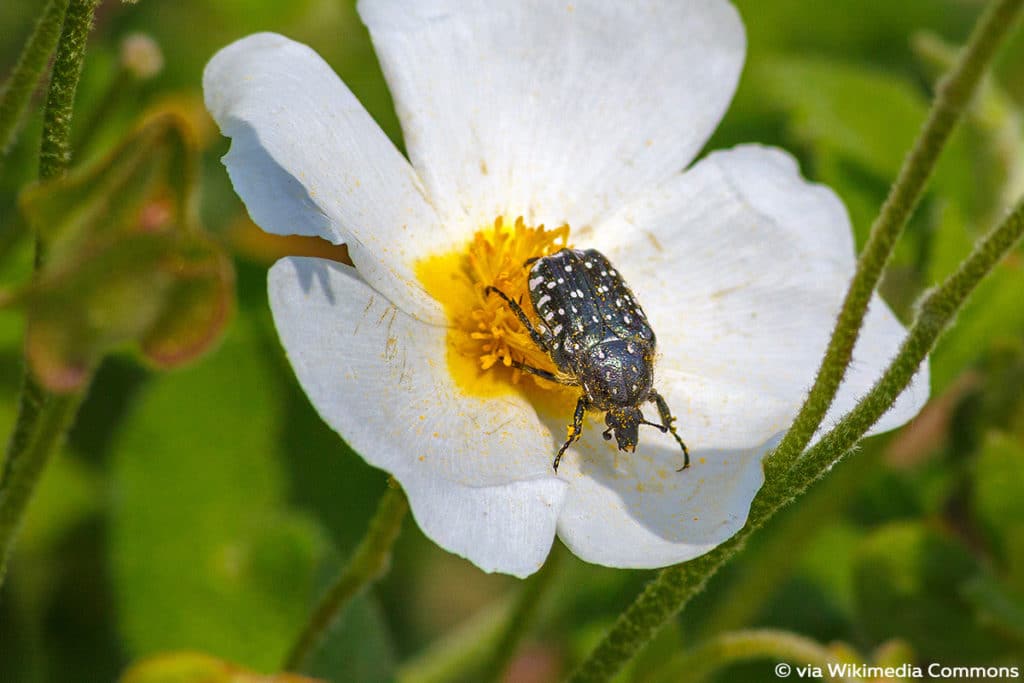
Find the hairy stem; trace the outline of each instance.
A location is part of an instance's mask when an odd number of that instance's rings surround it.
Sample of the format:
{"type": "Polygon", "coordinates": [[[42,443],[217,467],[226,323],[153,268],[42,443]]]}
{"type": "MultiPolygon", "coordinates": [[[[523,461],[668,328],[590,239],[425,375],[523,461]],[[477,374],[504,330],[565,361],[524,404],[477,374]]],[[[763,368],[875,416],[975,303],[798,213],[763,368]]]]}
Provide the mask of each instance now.
{"type": "Polygon", "coordinates": [[[858,260],[856,270],[843,304],[831,338],[814,383],[792,426],[776,450],[765,462],[766,476],[770,480],[784,475],[805,449],[824,418],[838,390],[850,361],[868,305],[897,239],[921,197],[942,150],[976,90],[999,45],[1015,24],[1023,4],[1021,0],[995,0],[986,10],[977,24],[960,58],[948,75],[939,82],[934,100],[925,123],[871,229],[869,238],[858,260]]]}
{"type": "Polygon", "coordinates": [[[915,373],[977,285],[1020,240],[1024,232],[1024,199],[1007,217],[978,243],[966,261],[938,287],[930,292],[920,304],[918,314],[895,358],[869,393],[828,433],[798,461],[786,478],[785,488],[793,494],[800,492],[829,470],[838,459],[837,454],[844,454],[851,450],[865,433],[891,406],[896,398],[909,384],[915,373]]]}
{"type": "Polygon", "coordinates": [[[20,120],[43,74],[60,35],[69,0],[49,0],[46,5],[14,68],[0,95],[0,154],[5,153],[14,141],[20,120]]]}
{"type": "MultiPolygon", "coordinates": [[[[84,391],[60,396],[47,391],[26,371],[22,385],[18,416],[8,443],[3,473],[0,477],[0,519],[5,520],[0,543],[0,586],[4,578],[4,569],[29,500],[52,452],[62,441],[84,396],[84,391]]],[[[70,136],[72,111],[85,53],[85,47],[98,0],[71,0],[66,13],[50,82],[44,116],[39,170],[40,180],[46,181],[64,175],[70,161],[70,136]]],[[[41,268],[45,255],[37,238],[36,245],[36,271],[41,268]]]]}
{"type": "Polygon", "coordinates": [[[399,534],[403,520],[408,510],[408,502],[401,488],[389,488],[382,498],[366,534],[355,550],[350,560],[321,599],[303,630],[289,652],[283,668],[288,671],[298,671],[307,664],[311,655],[351,600],[384,574],[390,565],[392,547],[399,534]]]}
{"type": "Polygon", "coordinates": [[[81,73],[88,37],[92,27],[94,12],[100,0],[71,0],[67,10],[44,111],[43,131],[40,154],[39,177],[44,181],[63,175],[69,166],[71,158],[71,127],[74,102],[81,73]]]}
{"type": "Polygon", "coordinates": [[[819,536],[825,524],[829,524],[860,488],[860,484],[880,464],[882,448],[870,448],[842,466],[810,491],[800,503],[774,519],[771,525],[763,531],[758,544],[746,550],[742,567],[737,566],[725,591],[705,621],[698,625],[697,632],[707,637],[740,629],[753,622],[773,595],[772,588],[781,584],[793,571],[805,548],[819,536]]]}
{"type": "Polygon", "coordinates": [[[52,453],[59,447],[72,423],[84,396],[84,391],[51,398],[37,414],[37,420],[29,437],[17,454],[9,454],[5,467],[3,480],[0,486],[0,584],[2,584],[12,549],[30,499],[52,453]]]}

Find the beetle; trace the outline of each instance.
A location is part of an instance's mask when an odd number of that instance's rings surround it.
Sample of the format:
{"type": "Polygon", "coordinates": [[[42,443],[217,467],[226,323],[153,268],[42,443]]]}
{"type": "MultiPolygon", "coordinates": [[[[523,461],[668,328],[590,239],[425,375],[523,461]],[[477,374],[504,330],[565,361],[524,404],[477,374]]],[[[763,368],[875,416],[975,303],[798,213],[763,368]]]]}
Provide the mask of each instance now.
{"type": "Polygon", "coordinates": [[[527,330],[533,342],[548,355],[557,369],[554,373],[513,360],[512,366],[559,384],[581,387],[582,392],[577,402],[567,438],[552,461],[555,472],[566,449],[580,437],[586,410],[604,411],[606,428],[602,436],[609,441],[614,434],[619,451],[635,452],[640,424],[652,426],[664,433],[671,433],[683,451],[684,463],[680,471],[690,466],[689,451],[676,430],[674,418],[666,401],[653,387],[656,337],[640,305],[624,280],[605,256],[595,249],[580,250],[564,248],[551,255],[533,258],[525,262],[530,300],[540,320],[538,324],[533,324],[519,303],[494,286],[485,287],[485,295],[495,294],[503,299],[527,330]],[[639,407],[648,401],[656,406],[661,423],[648,422],[639,407]]]}

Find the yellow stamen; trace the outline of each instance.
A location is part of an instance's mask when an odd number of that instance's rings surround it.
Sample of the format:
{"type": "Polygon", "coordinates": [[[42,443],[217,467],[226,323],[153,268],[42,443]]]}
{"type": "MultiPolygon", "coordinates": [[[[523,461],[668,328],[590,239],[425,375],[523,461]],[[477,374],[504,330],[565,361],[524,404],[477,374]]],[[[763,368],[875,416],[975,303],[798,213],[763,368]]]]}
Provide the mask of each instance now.
{"type": "Polygon", "coordinates": [[[492,225],[476,233],[467,247],[421,260],[416,267],[417,276],[427,291],[442,304],[448,319],[448,365],[452,376],[463,389],[475,395],[492,396],[510,391],[527,392],[535,399],[545,392],[560,405],[579,392],[512,367],[516,362],[553,373],[557,371],[547,354],[537,347],[524,326],[506,303],[497,294],[485,294],[486,287],[495,287],[518,303],[531,321],[537,321],[528,290],[528,259],[549,255],[567,246],[570,231],[568,224],[549,231],[543,226],[527,226],[521,217],[510,223],[499,216],[492,225]],[[534,392],[535,387],[549,391],[534,392]]]}

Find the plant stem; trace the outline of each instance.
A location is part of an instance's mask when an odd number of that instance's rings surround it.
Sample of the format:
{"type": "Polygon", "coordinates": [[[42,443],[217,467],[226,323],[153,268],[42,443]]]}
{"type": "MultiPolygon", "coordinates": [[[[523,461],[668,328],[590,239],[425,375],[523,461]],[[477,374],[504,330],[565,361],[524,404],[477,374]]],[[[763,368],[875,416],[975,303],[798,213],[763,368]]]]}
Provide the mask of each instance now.
{"type": "Polygon", "coordinates": [[[517,646],[532,624],[535,616],[542,602],[543,597],[562,564],[563,548],[555,547],[540,570],[529,578],[521,587],[510,615],[494,644],[488,661],[479,680],[501,682],[503,674],[516,651],[517,646]]]}
{"type": "Polygon", "coordinates": [[[389,488],[382,498],[366,534],[355,550],[351,559],[321,599],[300,635],[290,650],[284,665],[286,671],[298,672],[305,666],[313,652],[350,601],[386,572],[390,563],[392,547],[400,531],[403,520],[408,510],[408,502],[401,488],[389,488]]]}
{"type": "Polygon", "coordinates": [[[71,0],[64,23],[44,111],[43,133],[40,154],[39,178],[44,181],[63,175],[69,166],[71,157],[70,139],[74,101],[82,69],[88,37],[92,27],[94,12],[99,0],[71,0]]]}
{"type": "Polygon", "coordinates": [[[705,586],[707,581],[734,554],[741,548],[751,530],[749,522],[739,533],[709,553],[688,562],[666,568],[647,584],[639,596],[618,618],[610,630],[590,655],[569,678],[574,683],[590,683],[610,680],[656,633],[672,617],[696,594],[705,586]]]}
{"type": "Polygon", "coordinates": [[[933,103],[925,123],[873,225],[867,242],[858,260],[856,269],[831,338],[814,383],[793,424],[776,450],[765,461],[766,478],[771,480],[784,475],[804,450],[823,420],[838,390],[850,361],[868,305],[897,239],[921,197],[941,152],[976,90],[997,48],[1015,24],[1022,7],[1022,0],[997,0],[988,6],[975,27],[960,58],[948,75],[939,82],[933,103]]]}
{"type": "Polygon", "coordinates": [[[855,447],[856,443],[885,412],[909,383],[920,364],[975,287],[1018,242],[1024,234],[1024,203],[1023,199],[1002,223],[987,234],[960,267],[923,301],[919,313],[896,357],[867,396],[808,452],[785,479],[768,480],[753,502],[747,523],[739,533],[707,554],[689,562],[664,569],[620,616],[607,635],[570,679],[577,683],[592,683],[609,680],[648,642],[667,620],[675,616],[719,568],[738,552],[747,538],[779,510],[818,479],[855,447]]]}
{"type": "Polygon", "coordinates": [[[59,446],[71,425],[84,396],[84,391],[50,398],[44,407],[36,413],[37,417],[32,432],[27,435],[27,441],[19,445],[19,450],[8,455],[0,488],[0,584],[2,584],[12,549],[26,509],[40,477],[51,455],[59,446]]]}
{"type": "MultiPolygon", "coordinates": [[[[28,502],[52,452],[62,441],[85,394],[85,390],[65,395],[59,395],[46,391],[26,369],[22,385],[18,416],[8,444],[3,473],[0,477],[0,566],[0,586],[3,581],[7,561],[28,502]]],[[[52,73],[44,114],[39,173],[42,182],[64,175],[70,161],[70,130],[74,99],[81,73],[87,39],[98,0],[71,0],[66,13],[52,73]]],[[[37,238],[35,266],[38,273],[46,257],[37,238]]]]}
{"type": "Polygon", "coordinates": [[[800,504],[773,518],[772,524],[762,531],[757,544],[746,550],[742,566],[737,566],[718,602],[707,618],[689,631],[709,637],[743,628],[755,620],[773,595],[773,589],[790,576],[807,546],[814,542],[823,530],[850,501],[851,497],[862,488],[860,484],[880,465],[882,450],[877,442],[856,457],[844,463],[803,498],[800,504]]]}
{"type": "Polygon", "coordinates": [[[49,0],[46,5],[33,31],[21,53],[11,75],[0,94],[0,154],[5,153],[14,141],[19,122],[43,74],[60,35],[69,0],[49,0]]]}
{"type": "Polygon", "coordinates": [[[828,675],[828,666],[843,663],[828,649],[811,639],[789,632],[771,629],[758,629],[725,633],[703,642],[673,658],[653,679],[659,682],[695,682],[702,681],[717,670],[732,663],[746,660],[768,658],[781,662],[820,667],[825,673],[825,681],[860,681],[860,678],[841,678],[828,675]]]}
{"type": "Polygon", "coordinates": [[[793,494],[800,492],[829,470],[838,459],[836,455],[850,451],[871,426],[887,411],[901,391],[906,388],[919,367],[976,286],[1020,240],[1024,232],[1024,200],[1021,200],[1009,215],[977,244],[969,257],[937,288],[931,291],[922,302],[916,319],[893,361],[869,393],[828,433],[798,461],[786,478],[785,487],[793,494]]]}

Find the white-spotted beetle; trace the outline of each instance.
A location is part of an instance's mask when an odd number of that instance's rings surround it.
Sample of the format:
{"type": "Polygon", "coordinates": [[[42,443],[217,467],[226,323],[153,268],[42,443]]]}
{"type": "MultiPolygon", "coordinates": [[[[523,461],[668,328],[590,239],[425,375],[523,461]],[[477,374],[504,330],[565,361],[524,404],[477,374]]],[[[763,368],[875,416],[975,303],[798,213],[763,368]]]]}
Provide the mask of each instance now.
{"type": "Polygon", "coordinates": [[[623,279],[603,254],[594,249],[580,250],[565,248],[553,254],[527,260],[529,297],[541,322],[535,327],[517,302],[495,287],[486,287],[485,294],[495,293],[504,300],[528,331],[535,344],[551,358],[558,372],[553,373],[514,361],[515,367],[554,382],[581,388],[568,438],[558,451],[552,464],[556,472],[564,451],[581,436],[584,413],[589,409],[605,411],[605,439],[611,439],[613,432],[620,450],[634,452],[638,441],[638,428],[642,423],[672,434],[684,453],[683,470],[690,464],[688,449],[676,431],[672,414],[665,400],[653,387],[653,365],[655,356],[656,338],[641,307],[623,279]],[[662,424],[653,423],[644,419],[640,405],[649,401],[656,405],[662,424]]]}

